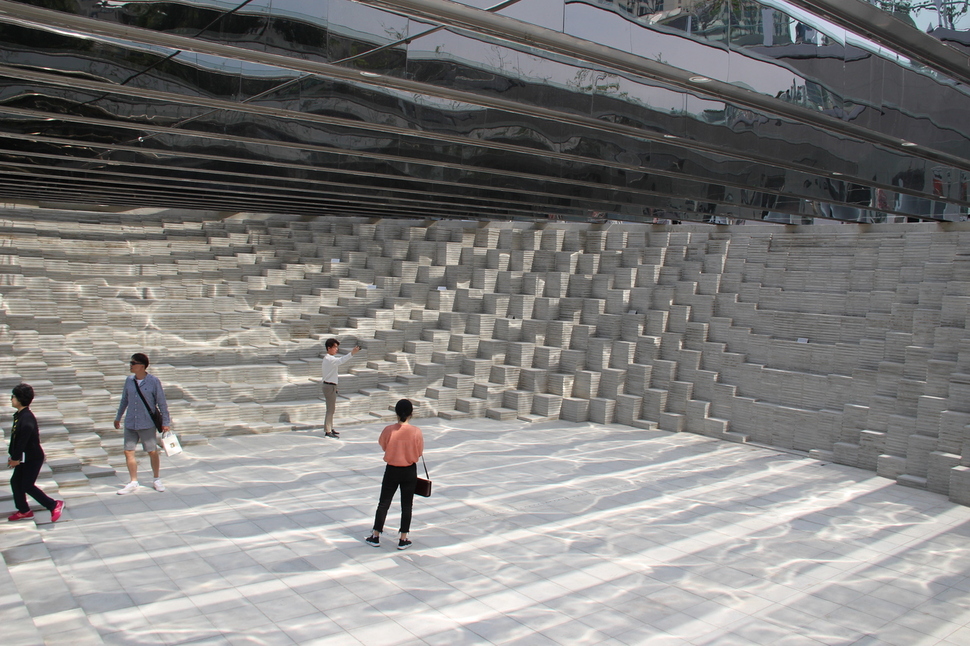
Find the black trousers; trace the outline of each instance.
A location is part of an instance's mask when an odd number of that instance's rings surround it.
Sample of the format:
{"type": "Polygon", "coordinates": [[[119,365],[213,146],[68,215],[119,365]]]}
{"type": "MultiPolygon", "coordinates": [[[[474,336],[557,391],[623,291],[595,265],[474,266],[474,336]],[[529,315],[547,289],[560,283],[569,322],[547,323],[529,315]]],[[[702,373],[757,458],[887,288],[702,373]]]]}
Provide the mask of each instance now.
{"type": "Polygon", "coordinates": [[[392,502],[395,492],[399,487],[401,493],[400,497],[402,510],[400,532],[405,533],[409,532],[412,515],[412,508],[417,479],[416,463],[406,467],[387,465],[384,473],[379,503],[377,510],[373,530],[382,532],[387,514],[392,502]]]}
{"type": "Polygon", "coordinates": [[[43,460],[36,460],[26,463],[22,463],[15,467],[10,479],[10,484],[15,505],[18,511],[26,514],[30,509],[26,496],[29,495],[46,509],[53,510],[56,505],[56,501],[45,494],[35,483],[43,464],[43,460]]]}

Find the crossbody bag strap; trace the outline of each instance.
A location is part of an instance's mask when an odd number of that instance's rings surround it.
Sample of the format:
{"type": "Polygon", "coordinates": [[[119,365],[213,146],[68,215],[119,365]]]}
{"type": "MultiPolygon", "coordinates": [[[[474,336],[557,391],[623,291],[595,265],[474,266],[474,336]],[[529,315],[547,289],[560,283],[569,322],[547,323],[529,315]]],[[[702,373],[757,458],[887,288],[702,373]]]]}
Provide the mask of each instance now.
{"type": "Polygon", "coordinates": [[[421,457],[423,466],[426,474],[426,478],[430,481],[430,476],[428,472],[424,458],[423,454],[421,457]]]}

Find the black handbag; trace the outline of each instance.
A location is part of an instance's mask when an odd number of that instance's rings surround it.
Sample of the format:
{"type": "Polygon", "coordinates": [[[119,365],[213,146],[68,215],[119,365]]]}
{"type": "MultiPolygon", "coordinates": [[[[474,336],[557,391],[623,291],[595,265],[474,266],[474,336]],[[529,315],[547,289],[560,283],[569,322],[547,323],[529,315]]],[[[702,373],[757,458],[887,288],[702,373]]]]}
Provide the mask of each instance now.
{"type": "Polygon", "coordinates": [[[426,464],[422,455],[422,462],[426,474],[426,478],[422,478],[418,477],[415,490],[416,495],[424,497],[430,497],[432,488],[432,482],[428,473],[426,464]]]}
{"type": "Polygon", "coordinates": [[[142,392],[138,384],[138,380],[133,377],[136,389],[154,424],[156,428],[157,432],[161,433],[163,428],[163,419],[161,411],[158,409],[157,404],[153,412],[142,392]]]}

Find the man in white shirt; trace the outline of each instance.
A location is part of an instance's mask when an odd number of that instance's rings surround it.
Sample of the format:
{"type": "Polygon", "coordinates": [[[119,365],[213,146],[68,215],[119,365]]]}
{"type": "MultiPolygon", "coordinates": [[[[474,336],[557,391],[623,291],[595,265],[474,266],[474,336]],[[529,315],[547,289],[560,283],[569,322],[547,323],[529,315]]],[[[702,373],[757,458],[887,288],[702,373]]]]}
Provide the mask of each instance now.
{"type": "Polygon", "coordinates": [[[330,338],[325,343],[326,353],[323,357],[322,366],[323,392],[326,403],[325,432],[326,436],[335,438],[340,435],[334,430],[333,421],[336,404],[339,366],[348,361],[361,349],[359,345],[354,347],[348,355],[336,356],[340,343],[336,338],[330,338]]]}

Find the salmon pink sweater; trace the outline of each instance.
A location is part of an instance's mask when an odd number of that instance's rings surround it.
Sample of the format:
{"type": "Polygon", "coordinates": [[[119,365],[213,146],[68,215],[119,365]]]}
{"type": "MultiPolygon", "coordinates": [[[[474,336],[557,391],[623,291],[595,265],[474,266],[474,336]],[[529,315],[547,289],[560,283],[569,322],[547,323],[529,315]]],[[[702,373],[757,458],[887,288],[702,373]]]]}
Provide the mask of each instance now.
{"type": "Polygon", "coordinates": [[[398,422],[384,428],[379,438],[379,444],[385,450],[384,461],[393,466],[404,467],[416,463],[423,453],[424,446],[422,433],[419,428],[410,424],[398,422]]]}

